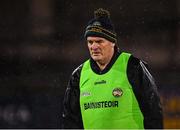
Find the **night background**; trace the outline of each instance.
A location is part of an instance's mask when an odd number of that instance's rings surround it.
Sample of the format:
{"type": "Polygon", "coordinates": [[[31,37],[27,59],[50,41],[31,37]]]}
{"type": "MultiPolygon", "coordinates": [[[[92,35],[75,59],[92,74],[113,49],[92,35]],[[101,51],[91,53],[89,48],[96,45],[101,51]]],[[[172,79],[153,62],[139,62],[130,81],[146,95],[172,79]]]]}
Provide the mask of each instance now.
{"type": "Polygon", "coordinates": [[[110,11],[112,20],[115,26],[116,31],[118,35],[118,43],[120,50],[132,53],[134,56],[138,57],[148,63],[150,69],[156,81],[163,105],[164,117],[164,128],[180,128],[180,38],[180,0],[88,0],[1,0],[0,3],[0,128],[60,128],[62,120],[61,115],[63,98],[68,80],[73,70],[87,59],[89,55],[85,41],[83,37],[86,25],[90,19],[94,16],[93,11],[101,7],[110,11]]]}

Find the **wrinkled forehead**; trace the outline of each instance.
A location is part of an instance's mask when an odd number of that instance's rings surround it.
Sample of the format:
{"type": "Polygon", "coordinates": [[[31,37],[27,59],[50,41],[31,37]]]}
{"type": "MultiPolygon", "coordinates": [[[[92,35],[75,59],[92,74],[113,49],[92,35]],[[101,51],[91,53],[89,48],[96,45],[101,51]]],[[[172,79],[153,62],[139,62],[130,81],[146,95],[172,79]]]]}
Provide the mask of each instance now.
{"type": "Polygon", "coordinates": [[[95,36],[88,36],[87,39],[87,41],[97,41],[101,40],[104,41],[108,41],[104,38],[95,36]]]}

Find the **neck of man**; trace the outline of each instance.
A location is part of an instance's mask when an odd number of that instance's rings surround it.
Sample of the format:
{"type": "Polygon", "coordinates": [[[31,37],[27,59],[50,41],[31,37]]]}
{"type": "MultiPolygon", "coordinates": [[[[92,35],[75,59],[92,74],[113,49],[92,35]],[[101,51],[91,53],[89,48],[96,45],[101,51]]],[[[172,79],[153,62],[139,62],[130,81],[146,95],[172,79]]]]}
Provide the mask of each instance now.
{"type": "Polygon", "coordinates": [[[96,62],[99,67],[101,71],[105,69],[106,67],[110,62],[112,58],[114,53],[114,48],[111,54],[110,52],[110,54],[107,58],[103,60],[97,61],[96,62]]]}

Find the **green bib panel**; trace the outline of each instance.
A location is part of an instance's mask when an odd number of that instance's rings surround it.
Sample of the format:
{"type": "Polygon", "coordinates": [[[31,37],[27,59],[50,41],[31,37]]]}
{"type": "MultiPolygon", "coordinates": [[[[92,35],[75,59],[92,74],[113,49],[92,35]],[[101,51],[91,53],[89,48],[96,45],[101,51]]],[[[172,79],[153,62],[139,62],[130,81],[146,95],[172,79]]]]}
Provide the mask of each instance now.
{"type": "Polygon", "coordinates": [[[127,65],[130,55],[131,54],[125,53],[121,53],[121,54],[116,61],[110,70],[106,74],[99,75],[93,72],[90,65],[90,61],[88,59],[84,64],[81,72],[80,81],[80,106],[82,115],[83,123],[85,129],[119,129],[117,128],[127,129],[131,128],[136,129],[143,129],[143,116],[140,109],[137,101],[127,77],[127,65]]]}

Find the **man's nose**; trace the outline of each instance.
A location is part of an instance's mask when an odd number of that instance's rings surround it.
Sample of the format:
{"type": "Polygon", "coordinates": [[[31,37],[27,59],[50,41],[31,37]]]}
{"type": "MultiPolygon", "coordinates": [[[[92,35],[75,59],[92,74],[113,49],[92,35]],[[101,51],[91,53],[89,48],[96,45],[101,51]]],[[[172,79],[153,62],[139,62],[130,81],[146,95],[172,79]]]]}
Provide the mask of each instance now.
{"type": "Polygon", "coordinates": [[[92,48],[93,49],[97,49],[99,47],[98,43],[94,42],[93,41],[92,48]]]}

